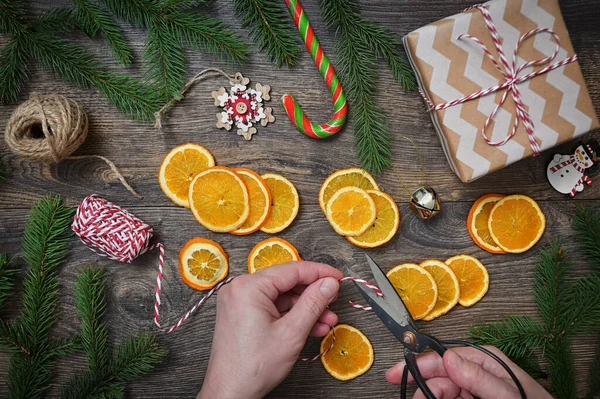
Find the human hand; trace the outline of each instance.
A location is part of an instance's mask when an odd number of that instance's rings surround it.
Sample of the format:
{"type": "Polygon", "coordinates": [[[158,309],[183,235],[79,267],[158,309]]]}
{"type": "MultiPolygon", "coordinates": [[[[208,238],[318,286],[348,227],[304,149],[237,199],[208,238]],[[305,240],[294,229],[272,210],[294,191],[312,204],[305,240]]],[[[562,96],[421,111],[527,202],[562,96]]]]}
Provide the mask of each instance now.
{"type": "MultiPolygon", "coordinates": [[[[420,373],[426,381],[428,386],[438,399],[459,398],[472,399],[474,395],[482,399],[513,399],[521,397],[515,384],[500,364],[487,355],[473,348],[465,347],[459,347],[447,350],[442,358],[437,353],[431,352],[418,356],[417,361],[420,373]]],[[[529,398],[544,399],[552,399],[551,395],[530,376],[510,360],[498,348],[485,346],[508,365],[519,380],[529,398]]],[[[393,384],[400,384],[405,363],[404,360],[390,368],[386,373],[386,379],[393,384]]],[[[412,399],[424,399],[425,395],[418,389],[412,399]]],[[[414,378],[409,374],[408,382],[414,382],[414,378]]]]}
{"type": "Polygon", "coordinates": [[[338,317],[326,307],[336,299],[339,289],[338,279],[343,277],[342,272],[330,266],[309,262],[293,262],[263,269],[253,274],[239,276],[220,290],[217,296],[217,314],[210,360],[202,389],[198,395],[198,399],[215,398],[223,399],[234,398],[259,398],[264,396],[287,376],[296,362],[308,336],[325,336],[337,322],[338,317]]]}

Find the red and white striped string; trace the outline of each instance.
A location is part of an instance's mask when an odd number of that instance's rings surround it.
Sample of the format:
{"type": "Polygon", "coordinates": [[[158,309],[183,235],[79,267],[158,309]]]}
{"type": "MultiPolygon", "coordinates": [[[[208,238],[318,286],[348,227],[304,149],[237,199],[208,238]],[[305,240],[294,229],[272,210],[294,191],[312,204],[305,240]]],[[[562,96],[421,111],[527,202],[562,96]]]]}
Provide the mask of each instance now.
{"type": "Polygon", "coordinates": [[[466,9],[462,12],[477,8],[481,12],[499,57],[500,63],[494,58],[491,52],[480,39],[467,34],[458,35],[458,39],[469,39],[476,43],[504,77],[505,81],[501,83],[454,100],[435,105],[420,88],[420,93],[427,103],[430,111],[438,111],[505,89],[506,90],[494,109],[485,121],[481,134],[485,141],[492,146],[501,146],[508,142],[516,133],[518,126],[522,123],[528,135],[529,142],[534,155],[539,155],[541,149],[536,138],[534,124],[523,102],[518,84],[578,60],[576,54],[538,70],[519,77],[519,73],[525,68],[549,63],[557,56],[560,50],[560,43],[559,36],[553,31],[547,28],[539,28],[528,31],[520,37],[513,51],[512,63],[509,63],[505,55],[503,45],[487,5],[477,4],[466,9]],[[543,32],[550,33],[556,44],[555,50],[552,56],[527,62],[517,68],[517,57],[521,45],[526,39],[543,32]],[[486,132],[495,116],[506,100],[510,92],[515,103],[516,111],[513,127],[509,135],[500,141],[491,141],[486,132]]]}
{"type": "MultiPolygon", "coordinates": [[[[159,309],[161,302],[162,284],[164,273],[164,246],[160,243],[150,244],[154,229],[130,213],[118,206],[96,195],[92,194],[85,198],[78,207],[71,227],[84,245],[99,255],[121,262],[129,263],[145,252],[159,248],[159,261],[156,281],[154,315],[154,322],[158,329],[165,333],[170,333],[178,328],[213,295],[222,287],[232,281],[235,277],[234,275],[220,282],[211,289],[174,324],[166,329],[160,325],[159,309]]],[[[371,289],[379,296],[383,295],[380,289],[367,281],[353,277],[343,277],[339,281],[354,281],[362,284],[371,289]]],[[[321,357],[330,350],[336,340],[334,335],[331,347],[325,351],[313,357],[298,359],[304,361],[315,360],[321,357]]],[[[351,306],[364,310],[372,310],[369,307],[350,302],[351,306]]]]}

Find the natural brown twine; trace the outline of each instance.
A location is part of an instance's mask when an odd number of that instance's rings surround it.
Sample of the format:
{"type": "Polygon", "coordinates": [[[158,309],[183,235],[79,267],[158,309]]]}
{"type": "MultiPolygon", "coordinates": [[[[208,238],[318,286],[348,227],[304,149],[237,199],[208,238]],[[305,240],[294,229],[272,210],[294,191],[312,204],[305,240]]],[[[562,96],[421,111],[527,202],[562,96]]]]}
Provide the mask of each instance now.
{"type": "Polygon", "coordinates": [[[143,198],[130,186],[114,163],[104,157],[97,155],[70,156],[85,140],[88,133],[88,118],[82,107],[77,103],[62,96],[53,94],[44,96],[32,93],[29,99],[16,108],[8,121],[5,134],[5,140],[12,152],[26,159],[52,164],[57,164],[66,159],[98,158],[107,163],[126,189],[138,198],[143,198]]]}

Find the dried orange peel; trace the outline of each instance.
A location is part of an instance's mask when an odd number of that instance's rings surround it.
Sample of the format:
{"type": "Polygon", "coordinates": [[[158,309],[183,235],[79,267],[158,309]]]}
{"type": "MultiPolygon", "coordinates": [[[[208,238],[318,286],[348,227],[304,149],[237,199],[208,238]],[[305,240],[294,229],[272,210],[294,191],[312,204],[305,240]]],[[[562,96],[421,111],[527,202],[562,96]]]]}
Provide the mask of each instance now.
{"type": "Polygon", "coordinates": [[[234,168],[233,171],[239,175],[245,183],[248,190],[250,205],[250,209],[249,216],[239,229],[232,232],[232,234],[239,235],[248,235],[260,229],[270,214],[271,210],[271,194],[265,182],[260,175],[250,169],[242,168],[234,168]]]}
{"type": "Polygon", "coordinates": [[[345,236],[358,236],[362,234],[371,227],[376,217],[376,211],[375,202],[366,191],[356,187],[350,186],[339,189],[332,197],[327,204],[326,211],[327,218],[331,225],[338,234],[345,236]]]}
{"type": "Polygon", "coordinates": [[[450,267],[438,260],[426,260],[420,263],[421,268],[422,267],[431,274],[436,284],[438,295],[434,308],[423,318],[423,320],[430,321],[445,314],[453,308],[458,303],[460,296],[460,288],[458,279],[450,267]]]}
{"type": "Polygon", "coordinates": [[[261,176],[265,182],[271,195],[271,207],[270,214],[260,229],[264,233],[274,234],[282,231],[292,223],[298,214],[300,204],[297,190],[293,183],[281,175],[269,173],[261,176]]]}
{"type": "Polygon", "coordinates": [[[400,224],[400,214],[397,205],[391,196],[378,190],[366,190],[374,201],[376,210],[376,217],[373,223],[365,232],[358,236],[347,236],[347,239],[353,244],[359,247],[366,248],[374,248],[385,244],[391,240],[397,232],[400,224]]]}
{"type": "Polygon", "coordinates": [[[248,256],[248,272],[251,274],[259,270],[278,264],[301,260],[300,256],[296,248],[286,240],[274,237],[262,241],[255,245],[248,256]]]}
{"type": "Polygon", "coordinates": [[[346,324],[338,324],[322,339],[320,347],[321,353],[328,351],[325,355],[321,356],[321,361],[326,371],[333,377],[342,381],[348,381],[366,373],[372,366],[374,359],[374,353],[373,348],[369,340],[361,331],[354,327],[346,324]],[[331,346],[334,333],[335,339],[333,346],[331,346]]]}
{"type": "Polygon", "coordinates": [[[427,270],[417,264],[405,263],[396,266],[387,273],[388,278],[394,287],[413,318],[417,320],[424,318],[434,307],[437,301],[438,293],[437,286],[433,277],[427,270]]]}
{"type": "Polygon", "coordinates": [[[217,243],[211,240],[203,238],[193,238],[186,243],[180,252],[179,257],[179,269],[182,280],[191,287],[200,290],[204,290],[212,288],[226,277],[228,273],[228,258],[222,247],[217,243]]]}
{"type": "Polygon", "coordinates": [[[483,264],[476,258],[468,255],[457,255],[446,260],[445,262],[455,274],[460,286],[460,293],[459,302],[461,306],[469,307],[480,301],[487,292],[489,288],[489,275],[487,270],[483,264]]]}
{"type": "Polygon", "coordinates": [[[371,174],[364,169],[356,168],[350,168],[346,169],[338,170],[328,176],[322,185],[319,192],[319,204],[323,212],[326,213],[326,206],[332,196],[340,189],[345,187],[352,186],[367,190],[379,190],[379,187],[371,174]]]}
{"type": "Polygon", "coordinates": [[[471,208],[467,220],[467,229],[475,244],[481,248],[491,253],[498,254],[507,253],[495,243],[490,233],[488,223],[490,214],[493,208],[504,196],[497,194],[487,194],[477,199],[471,208]]]}

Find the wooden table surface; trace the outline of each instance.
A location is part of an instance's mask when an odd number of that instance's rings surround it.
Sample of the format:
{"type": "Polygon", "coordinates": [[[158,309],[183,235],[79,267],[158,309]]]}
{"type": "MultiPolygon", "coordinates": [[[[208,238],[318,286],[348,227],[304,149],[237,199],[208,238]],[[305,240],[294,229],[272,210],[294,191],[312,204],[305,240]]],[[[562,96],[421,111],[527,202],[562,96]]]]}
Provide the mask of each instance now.
{"type": "MultiPolygon", "coordinates": [[[[47,192],[58,193],[73,207],[87,195],[95,192],[132,212],[154,228],[157,240],[166,245],[166,267],[162,312],[164,324],[174,322],[201,294],[182,283],[177,270],[178,251],[187,240],[198,235],[219,241],[229,255],[231,275],[246,273],[246,256],[253,246],[268,236],[261,232],[244,237],[211,233],[198,224],[188,210],[175,206],[162,193],[157,183],[157,171],[163,157],[173,146],[194,141],[211,150],[218,164],[283,174],[297,186],[302,201],[296,222],[279,235],[295,245],[303,258],[365,273],[364,252],[333,232],[319,209],[317,194],[322,181],[335,170],[359,165],[354,155],[353,123],[331,140],[319,141],[306,138],[290,124],[278,100],[283,93],[293,93],[314,121],[326,121],[333,112],[329,94],[308,53],[303,52],[295,69],[276,69],[263,53],[255,51],[246,65],[229,65],[201,52],[187,50],[190,76],[206,67],[218,66],[230,72],[241,71],[254,82],[271,85],[276,123],[261,128],[252,141],[246,142],[234,133],[215,128],[216,111],[210,92],[228,83],[223,78],[199,84],[170,114],[162,130],[126,118],[94,89],[85,90],[58,79],[33,64],[31,78],[20,100],[26,99],[30,91],[62,94],[82,104],[90,118],[89,138],[76,154],[100,154],[114,161],[134,188],[145,196],[142,201],[130,196],[103,162],[92,160],[67,161],[57,166],[47,166],[17,158],[0,140],[0,157],[7,167],[8,181],[0,183],[0,251],[17,253],[30,206],[47,192]]],[[[578,252],[570,224],[573,211],[578,204],[594,205],[600,198],[600,185],[595,185],[571,200],[552,190],[545,177],[546,164],[555,152],[567,153],[574,148],[574,142],[521,162],[469,184],[462,184],[450,169],[418,92],[404,92],[394,83],[386,66],[379,64],[378,101],[386,111],[393,136],[393,166],[376,178],[381,187],[395,198],[401,210],[401,230],[388,245],[368,252],[386,269],[403,262],[418,262],[427,258],[445,259],[460,253],[475,255],[488,267],[491,281],[488,294],[478,305],[467,309],[459,306],[434,322],[419,322],[419,328],[442,339],[465,338],[469,325],[479,321],[493,321],[512,313],[538,317],[532,294],[533,270],[539,247],[558,237],[571,251],[575,276],[590,270],[578,252]],[[491,255],[474,245],[464,226],[468,211],[476,197],[489,192],[527,194],[538,200],[547,217],[547,230],[540,244],[522,255],[491,255]],[[412,147],[398,137],[401,133],[409,136],[418,144],[425,158],[428,183],[438,191],[442,200],[442,214],[428,222],[419,221],[410,211],[399,178],[416,187],[420,170],[412,147]]],[[[60,273],[59,323],[56,327],[56,336],[75,333],[80,325],[74,314],[73,289],[76,272],[90,265],[107,268],[108,321],[111,342],[121,342],[126,336],[144,330],[156,332],[152,319],[157,253],[149,253],[129,266],[100,258],[73,238],[68,258],[60,273]]],[[[319,362],[297,364],[287,379],[271,393],[271,397],[398,397],[399,389],[386,383],[384,372],[402,358],[400,345],[375,316],[347,307],[346,302],[358,294],[348,283],[342,286],[340,299],[332,307],[344,322],[358,327],[371,339],[375,352],[375,363],[367,374],[351,382],[339,382],[328,375],[319,362]]],[[[211,300],[180,329],[172,335],[157,334],[158,340],[170,353],[154,372],[127,385],[128,397],[193,397],[200,390],[208,361],[215,318],[215,300],[211,300]]],[[[600,105],[600,17],[596,0],[568,0],[560,4],[597,113],[600,105]]],[[[419,27],[455,13],[474,2],[467,0],[432,0],[427,2],[402,0],[362,1],[362,13],[386,27],[399,37],[419,27]]],[[[586,336],[573,343],[578,393],[585,396],[595,338],[586,336]]],[[[334,32],[324,26],[317,0],[305,0],[303,5],[321,43],[335,66],[334,32]]],[[[54,393],[73,373],[87,367],[82,354],[76,354],[56,364],[54,393]]],[[[209,9],[246,38],[248,30],[240,29],[230,1],[220,0],[209,9]]],[[[122,23],[136,55],[137,65],[130,71],[138,76],[145,32],[122,23]]],[[[91,40],[78,33],[72,37],[117,69],[102,40],[91,40]]],[[[7,353],[0,353],[0,383],[7,379],[7,353]]],[[[16,105],[0,105],[0,122],[5,124],[16,105]]],[[[40,10],[66,1],[32,1],[33,9],[40,10]]],[[[309,339],[304,353],[316,354],[319,340],[309,339]]],[[[8,318],[18,313],[15,299],[8,318]]],[[[0,397],[6,396],[5,385],[1,384],[0,397]]]]}

